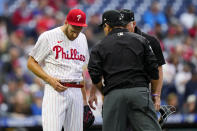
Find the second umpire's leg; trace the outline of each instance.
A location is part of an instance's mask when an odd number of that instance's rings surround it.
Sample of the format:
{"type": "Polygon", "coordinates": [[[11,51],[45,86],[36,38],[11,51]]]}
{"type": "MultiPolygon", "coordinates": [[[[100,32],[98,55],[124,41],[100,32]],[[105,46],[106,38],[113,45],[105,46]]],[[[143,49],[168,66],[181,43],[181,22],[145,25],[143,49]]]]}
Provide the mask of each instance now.
{"type": "Polygon", "coordinates": [[[129,119],[129,123],[131,124],[132,130],[133,131],[161,131],[161,128],[158,122],[156,113],[149,91],[149,89],[145,87],[137,87],[135,88],[121,89],[117,89],[112,91],[108,94],[105,97],[103,107],[103,131],[126,131],[127,123],[127,119],[129,119]]]}

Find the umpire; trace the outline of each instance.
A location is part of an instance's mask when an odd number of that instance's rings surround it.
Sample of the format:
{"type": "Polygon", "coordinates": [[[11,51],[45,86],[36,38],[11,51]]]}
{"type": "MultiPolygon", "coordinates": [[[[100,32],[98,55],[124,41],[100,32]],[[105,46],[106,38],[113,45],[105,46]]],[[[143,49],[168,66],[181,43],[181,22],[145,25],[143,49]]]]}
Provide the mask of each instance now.
{"type": "Polygon", "coordinates": [[[165,60],[161,49],[159,40],[153,36],[147,34],[141,31],[136,25],[135,18],[134,19],[134,14],[131,10],[125,9],[121,10],[120,9],[120,13],[124,16],[123,20],[128,23],[126,27],[130,32],[133,32],[138,34],[146,38],[149,42],[150,46],[151,46],[154,53],[157,59],[159,74],[159,79],[157,80],[151,80],[151,91],[152,97],[154,104],[156,110],[158,111],[160,108],[160,97],[162,88],[163,80],[163,72],[162,65],[166,64],[165,63],[165,60]]]}
{"type": "Polygon", "coordinates": [[[148,87],[150,79],[158,79],[159,76],[158,71],[158,65],[155,57],[152,51],[145,38],[135,33],[131,33],[125,28],[128,23],[124,21],[122,16],[119,11],[113,10],[109,10],[104,13],[102,17],[102,22],[101,26],[105,29],[104,30],[106,37],[98,44],[92,49],[88,66],[89,73],[91,77],[93,84],[104,94],[103,113],[103,124],[102,131],[126,131],[128,121],[132,127],[133,131],[162,131],[157,120],[157,117],[148,87]],[[102,87],[102,78],[104,78],[104,87],[102,87]]]}

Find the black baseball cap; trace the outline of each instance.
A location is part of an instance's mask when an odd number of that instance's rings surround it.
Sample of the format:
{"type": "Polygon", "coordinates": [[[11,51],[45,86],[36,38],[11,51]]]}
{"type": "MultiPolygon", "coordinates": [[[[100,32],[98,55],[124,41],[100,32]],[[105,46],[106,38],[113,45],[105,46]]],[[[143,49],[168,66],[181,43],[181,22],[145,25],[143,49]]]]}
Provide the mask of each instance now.
{"type": "Polygon", "coordinates": [[[134,12],[133,12],[130,10],[126,9],[122,9],[121,11],[120,9],[120,13],[125,17],[123,17],[123,21],[128,22],[128,23],[135,20],[134,16],[134,12]]]}
{"type": "Polygon", "coordinates": [[[104,12],[102,16],[102,24],[99,25],[99,27],[102,27],[105,23],[112,27],[115,26],[123,26],[127,24],[127,23],[123,21],[123,15],[121,15],[121,13],[119,11],[115,10],[109,10],[105,12],[104,12]]]}

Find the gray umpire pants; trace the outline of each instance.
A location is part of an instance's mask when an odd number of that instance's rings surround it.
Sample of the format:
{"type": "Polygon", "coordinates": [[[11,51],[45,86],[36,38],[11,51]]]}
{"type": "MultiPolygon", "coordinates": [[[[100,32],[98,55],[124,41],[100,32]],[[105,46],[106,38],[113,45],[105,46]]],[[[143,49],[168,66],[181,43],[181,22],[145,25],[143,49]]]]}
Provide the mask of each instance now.
{"type": "Polygon", "coordinates": [[[158,120],[154,106],[153,101],[152,101],[149,89],[146,87],[134,87],[136,88],[119,89],[115,89],[111,91],[104,97],[103,110],[103,124],[102,131],[126,131],[128,126],[128,124],[132,127],[132,131],[161,131],[161,128],[158,122],[158,120]]]}

